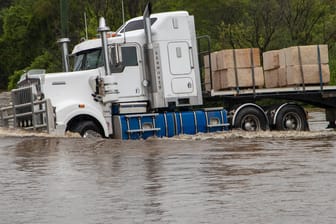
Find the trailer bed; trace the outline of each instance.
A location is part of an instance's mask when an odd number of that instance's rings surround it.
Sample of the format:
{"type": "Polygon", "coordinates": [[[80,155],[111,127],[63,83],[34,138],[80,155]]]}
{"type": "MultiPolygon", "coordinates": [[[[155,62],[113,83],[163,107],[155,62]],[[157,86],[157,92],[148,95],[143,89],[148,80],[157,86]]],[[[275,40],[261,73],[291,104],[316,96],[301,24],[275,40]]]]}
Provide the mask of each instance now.
{"type": "Polygon", "coordinates": [[[217,91],[211,90],[210,97],[215,98],[220,98],[227,102],[231,104],[238,101],[240,102],[247,101],[264,99],[268,98],[277,99],[281,99],[298,101],[310,104],[318,107],[327,108],[336,108],[336,86],[324,86],[318,85],[316,86],[298,86],[275,88],[261,88],[237,89],[223,90],[217,91]]]}

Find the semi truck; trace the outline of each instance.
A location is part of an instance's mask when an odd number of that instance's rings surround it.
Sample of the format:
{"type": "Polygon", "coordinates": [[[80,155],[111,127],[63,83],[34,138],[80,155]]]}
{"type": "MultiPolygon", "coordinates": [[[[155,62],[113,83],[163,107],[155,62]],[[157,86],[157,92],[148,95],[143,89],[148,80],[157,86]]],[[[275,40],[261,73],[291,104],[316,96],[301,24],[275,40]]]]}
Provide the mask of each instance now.
{"type": "MultiPolygon", "coordinates": [[[[304,131],[308,130],[307,114],[302,106],[295,102],[301,102],[326,109],[326,118],[334,128],[336,117],[336,86],[325,85],[322,81],[316,85],[304,85],[276,88],[262,88],[254,86],[250,88],[237,88],[216,91],[213,87],[214,80],[210,80],[210,92],[204,89],[204,80],[203,57],[207,58],[211,63],[210,50],[210,41],[206,36],[196,37],[194,17],[185,11],[177,11],[152,14],[148,4],[142,16],[131,19],[123,24],[116,32],[112,33],[106,24],[104,18],[100,18],[98,30],[100,38],[83,41],[76,45],[71,54],[74,58],[73,71],[69,71],[67,47],[68,39],[62,39],[64,72],[47,74],[42,70],[31,70],[22,75],[17,88],[12,91],[12,104],[0,109],[0,126],[38,130],[43,130],[60,135],[70,132],[79,133],[82,137],[95,136],[122,139],[145,139],[152,136],[161,137],[170,137],[182,134],[191,134],[224,131],[235,129],[250,131],[275,130],[287,130],[304,131]],[[262,99],[281,99],[280,103],[271,103],[257,104],[262,99]],[[206,42],[206,50],[201,50],[201,40],[206,42]],[[214,101],[218,102],[215,107],[205,106],[214,101]]],[[[214,78],[210,65],[210,79],[214,78]]]]}

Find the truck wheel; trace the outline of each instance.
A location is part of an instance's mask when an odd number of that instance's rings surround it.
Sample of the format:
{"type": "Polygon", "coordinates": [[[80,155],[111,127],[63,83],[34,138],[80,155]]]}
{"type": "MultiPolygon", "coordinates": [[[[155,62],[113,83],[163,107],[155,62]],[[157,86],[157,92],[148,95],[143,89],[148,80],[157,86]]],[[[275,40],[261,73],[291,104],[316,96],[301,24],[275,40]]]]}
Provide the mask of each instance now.
{"type": "Polygon", "coordinates": [[[266,117],[264,113],[258,109],[254,107],[246,107],[239,111],[235,120],[234,127],[234,128],[239,129],[241,129],[247,131],[256,131],[267,130],[268,126],[268,122],[266,117]]]}
{"type": "Polygon", "coordinates": [[[98,126],[92,121],[83,121],[81,122],[80,122],[71,129],[70,130],[70,131],[78,133],[84,138],[91,138],[91,137],[95,138],[99,138],[103,137],[102,132],[98,126]]]}
{"type": "Polygon", "coordinates": [[[308,127],[308,123],[303,109],[296,105],[286,105],[279,111],[276,118],[276,122],[275,126],[277,130],[290,131],[290,130],[301,131],[305,131],[309,129],[308,127]]]}

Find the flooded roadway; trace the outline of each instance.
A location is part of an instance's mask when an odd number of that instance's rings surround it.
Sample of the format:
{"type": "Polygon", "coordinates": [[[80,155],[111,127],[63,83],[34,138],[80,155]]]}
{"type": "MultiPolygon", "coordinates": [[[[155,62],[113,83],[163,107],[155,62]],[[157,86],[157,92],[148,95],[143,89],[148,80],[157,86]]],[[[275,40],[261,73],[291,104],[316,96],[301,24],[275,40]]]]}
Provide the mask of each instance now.
{"type": "Polygon", "coordinates": [[[311,128],[313,132],[299,133],[285,133],[265,132],[253,134],[237,132],[192,136],[182,136],[172,139],[152,139],[144,141],[124,141],[104,139],[60,138],[40,135],[35,136],[19,133],[0,132],[0,223],[164,223],[323,223],[336,223],[336,132],[322,131],[326,124],[322,113],[317,112],[313,114],[311,128]]]}

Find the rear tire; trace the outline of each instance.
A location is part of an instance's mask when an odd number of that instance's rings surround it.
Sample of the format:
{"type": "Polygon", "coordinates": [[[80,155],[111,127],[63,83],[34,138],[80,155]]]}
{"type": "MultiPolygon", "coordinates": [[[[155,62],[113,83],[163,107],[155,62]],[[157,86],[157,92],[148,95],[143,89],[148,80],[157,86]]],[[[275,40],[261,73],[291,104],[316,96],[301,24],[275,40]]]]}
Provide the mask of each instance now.
{"type": "Polygon", "coordinates": [[[276,120],[275,126],[276,130],[285,131],[308,131],[309,129],[308,124],[304,110],[300,107],[296,105],[287,105],[280,109],[280,110],[277,115],[276,120]]]}
{"type": "Polygon", "coordinates": [[[88,121],[90,120],[86,121],[82,121],[78,123],[72,128],[69,130],[72,132],[78,133],[84,138],[102,138],[103,136],[101,129],[92,121],[88,121]]]}
{"type": "Polygon", "coordinates": [[[268,129],[268,121],[264,113],[260,110],[254,107],[249,106],[244,108],[240,111],[239,111],[235,120],[234,127],[236,129],[240,129],[246,131],[259,131],[263,130],[264,131],[268,129]]]}

